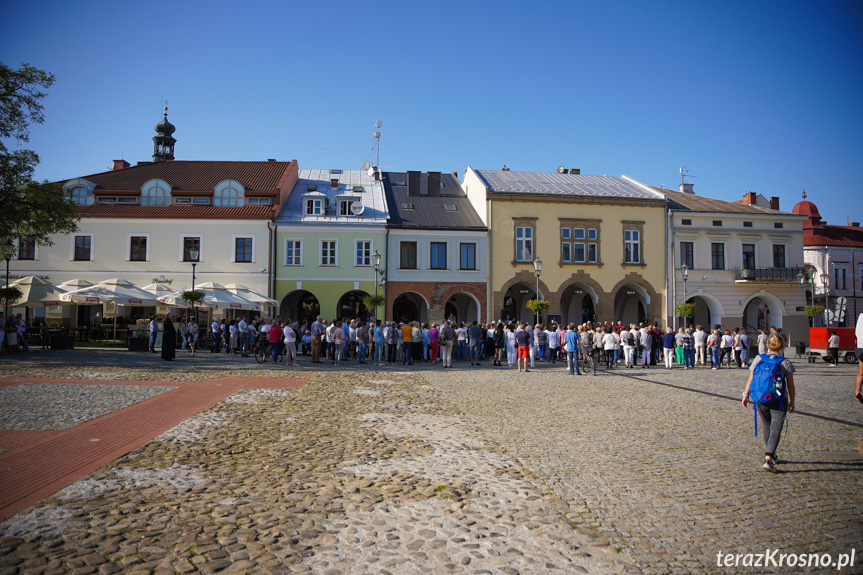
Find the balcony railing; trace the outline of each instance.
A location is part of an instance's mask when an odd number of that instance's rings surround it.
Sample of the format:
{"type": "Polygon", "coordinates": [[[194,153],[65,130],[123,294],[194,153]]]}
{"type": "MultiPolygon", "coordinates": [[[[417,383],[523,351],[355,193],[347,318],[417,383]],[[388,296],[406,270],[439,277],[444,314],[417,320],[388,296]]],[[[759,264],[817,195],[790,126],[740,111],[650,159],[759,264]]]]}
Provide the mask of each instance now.
{"type": "Polygon", "coordinates": [[[790,283],[798,281],[798,274],[802,273],[806,275],[804,268],[794,267],[788,268],[734,268],[734,275],[735,281],[770,282],[779,282],[790,283]]]}

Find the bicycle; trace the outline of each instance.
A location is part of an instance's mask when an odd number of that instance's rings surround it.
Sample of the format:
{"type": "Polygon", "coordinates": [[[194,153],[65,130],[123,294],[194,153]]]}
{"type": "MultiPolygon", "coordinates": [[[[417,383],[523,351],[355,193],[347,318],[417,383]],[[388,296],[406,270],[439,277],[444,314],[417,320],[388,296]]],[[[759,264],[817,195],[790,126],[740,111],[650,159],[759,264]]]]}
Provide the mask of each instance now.
{"type": "Polygon", "coordinates": [[[272,349],[271,344],[267,341],[262,339],[256,343],[254,353],[255,358],[258,363],[264,363],[272,357],[272,349]]]}

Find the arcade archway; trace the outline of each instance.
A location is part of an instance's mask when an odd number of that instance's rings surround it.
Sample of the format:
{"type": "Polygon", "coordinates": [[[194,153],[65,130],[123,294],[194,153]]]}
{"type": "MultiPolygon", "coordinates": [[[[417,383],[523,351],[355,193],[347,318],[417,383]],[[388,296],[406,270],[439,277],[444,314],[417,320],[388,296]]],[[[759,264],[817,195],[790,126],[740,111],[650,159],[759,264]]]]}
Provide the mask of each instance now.
{"type": "Polygon", "coordinates": [[[406,292],[399,295],[393,302],[392,315],[393,320],[400,323],[404,323],[414,321],[418,321],[422,323],[428,321],[428,304],[422,296],[414,292],[406,292]]]}
{"type": "Polygon", "coordinates": [[[290,319],[295,320],[301,323],[305,320],[310,325],[320,314],[320,305],[317,298],[311,292],[304,290],[297,290],[286,295],[281,302],[279,309],[279,316],[283,319],[290,319]]]}
{"type": "Polygon", "coordinates": [[[362,301],[368,294],[364,291],[354,290],[346,293],[339,299],[336,310],[338,319],[350,321],[354,318],[363,322],[367,321],[370,315],[362,301]]]}

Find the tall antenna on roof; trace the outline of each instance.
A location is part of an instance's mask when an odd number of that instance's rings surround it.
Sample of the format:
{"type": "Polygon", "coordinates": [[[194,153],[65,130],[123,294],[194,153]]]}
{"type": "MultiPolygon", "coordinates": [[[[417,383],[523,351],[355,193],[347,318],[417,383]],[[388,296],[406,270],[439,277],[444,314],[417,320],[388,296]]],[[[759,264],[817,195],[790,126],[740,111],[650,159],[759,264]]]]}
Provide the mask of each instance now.
{"type": "Polygon", "coordinates": [[[367,160],[363,165],[363,169],[368,171],[370,177],[380,169],[380,139],[381,135],[380,130],[382,123],[380,120],[376,120],[373,114],[373,138],[371,150],[367,160]]]}
{"type": "Polygon", "coordinates": [[[686,178],[692,178],[699,177],[689,174],[688,167],[684,166],[679,169],[681,176],[681,185],[690,183],[686,181],[686,178]]]}

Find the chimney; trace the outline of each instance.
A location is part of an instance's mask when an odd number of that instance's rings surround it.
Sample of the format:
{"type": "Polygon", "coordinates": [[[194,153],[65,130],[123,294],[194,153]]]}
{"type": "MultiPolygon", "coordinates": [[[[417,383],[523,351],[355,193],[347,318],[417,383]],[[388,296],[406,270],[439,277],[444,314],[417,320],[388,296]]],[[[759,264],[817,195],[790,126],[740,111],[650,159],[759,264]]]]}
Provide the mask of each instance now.
{"type": "Polygon", "coordinates": [[[681,183],[679,186],[679,192],[694,195],[694,191],[693,188],[694,184],[690,183],[681,183]]]}
{"type": "Polygon", "coordinates": [[[582,170],[573,168],[574,169],[570,169],[570,174],[573,175],[580,175],[582,170]]]}
{"type": "Polygon", "coordinates": [[[111,170],[113,171],[122,169],[130,167],[130,163],[129,163],[124,160],[113,160],[112,163],[111,170]]]}
{"type": "Polygon", "coordinates": [[[779,207],[779,198],[777,197],[771,196],[770,199],[770,205],[771,209],[779,211],[777,210],[781,209],[779,207]]]}
{"type": "Polygon", "coordinates": [[[860,222],[850,222],[850,226],[859,228],[860,226],[860,222]]]}
{"type": "Polygon", "coordinates": [[[407,171],[408,179],[407,177],[408,191],[408,196],[413,196],[417,197],[421,195],[421,190],[420,192],[421,184],[421,172],[417,171],[407,171]]]}
{"type": "Polygon", "coordinates": [[[335,178],[331,178],[330,181],[330,188],[335,189],[339,188],[339,179],[335,178]]]}
{"type": "Polygon", "coordinates": [[[428,196],[433,197],[440,197],[441,195],[440,190],[441,172],[432,172],[428,172],[428,177],[427,181],[428,185],[428,196]]]}
{"type": "Polygon", "coordinates": [[[741,203],[743,203],[749,205],[755,205],[756,203],[756,193],[752,192],[748,192],[743,195],[743,199],[741,203]]]}
{"type": "Polygon", "coordinates": [[[373,178],[375,181],[379,181],[381,177],[381,174],[376,165],[371,168],[373,172],[373,178]]]}

